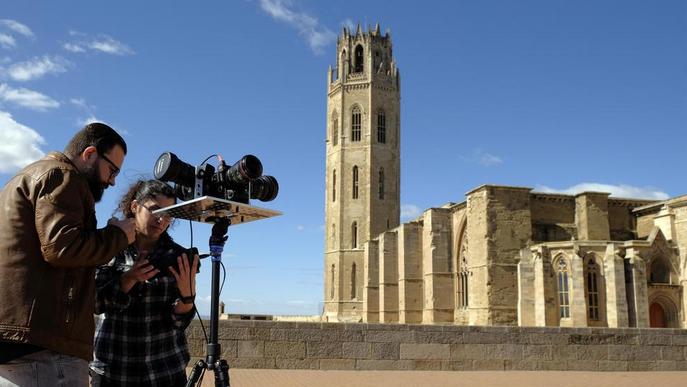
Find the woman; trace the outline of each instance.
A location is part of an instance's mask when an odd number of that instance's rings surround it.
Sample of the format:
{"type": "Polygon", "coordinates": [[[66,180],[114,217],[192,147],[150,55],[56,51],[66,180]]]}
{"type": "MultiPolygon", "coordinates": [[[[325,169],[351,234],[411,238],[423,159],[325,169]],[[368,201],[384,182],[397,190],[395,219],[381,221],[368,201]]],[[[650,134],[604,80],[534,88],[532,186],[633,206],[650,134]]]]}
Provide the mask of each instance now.
{"type": "Polygon", "coordinates": [[[187,259],[184,248],[173,242],[167,231],[172,219],[167,215],[153,215],[153,211],[175,204],[174,189],[158,179],[134,183],[122,199],[118,207],[125,217],[135,219],[136,229],[135,242],[106,265],[99,267],[96,272],[96,313],[102,316],[96,330],[94,360],[91,364],[92,386],[184,386],[186,381],[185,369],[189,360],[185,329],[193,319],[195,290],[195,276],[198,266],[198,255],[194,256],[192,264],[187,259]],[[177,267],[155,269],[154,264],[176,256],[177,267]]]}

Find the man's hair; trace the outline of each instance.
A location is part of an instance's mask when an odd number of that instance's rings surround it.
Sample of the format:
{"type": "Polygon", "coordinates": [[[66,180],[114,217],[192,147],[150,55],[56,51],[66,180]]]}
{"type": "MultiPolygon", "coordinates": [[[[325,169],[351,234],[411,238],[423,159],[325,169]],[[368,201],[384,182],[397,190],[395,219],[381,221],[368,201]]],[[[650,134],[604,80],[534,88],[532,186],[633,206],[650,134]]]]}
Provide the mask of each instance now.
{"type": "Polygon", "coordinates": [[[107,125],[99,122],[95,122],[86,125],[83,129],[76,133],[64,149],[64,153],[71,158],[78,157],[88,146],[95,146],[99,154],[103,154],[111,150],[116,145],[120,145],[125,155],[127,152],[127,147],[123,138],[113,129],[107,125]]]}

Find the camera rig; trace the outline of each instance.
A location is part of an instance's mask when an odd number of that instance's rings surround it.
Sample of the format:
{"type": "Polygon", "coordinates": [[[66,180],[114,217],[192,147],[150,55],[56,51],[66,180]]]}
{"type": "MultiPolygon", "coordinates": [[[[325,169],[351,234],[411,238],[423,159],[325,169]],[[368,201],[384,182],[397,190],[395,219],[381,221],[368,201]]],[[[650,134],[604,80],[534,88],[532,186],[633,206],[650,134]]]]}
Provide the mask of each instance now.
{"type": "Polygon", "coordinates": [[[153,211],[155,215],[167,214],[175,218],[214,224],[209,244],[212,267],[210,338],[206,345],[206,359],[197,361],[185,386],[189,387],[196,386],[205,370],[214,370],[215,387],[230,386],[229,375],[229,365],[221,356],[221,345],[218,340],[219,300],[220,285],[219,276],[221,257],[226,240],[229,226],[267,218],[280,215],[280,212],[251,206],[248,199],[257,199],[263,201],[272,201],[278,195],[278,182],[273,176],[262,176],[262,165],[259,159],[252,155],[246,155],[229,168],[218,155],[219,163],[217,169],[204,162],[195,167],[184,162],[171,152],[165,152],[157,160],[154,167],[154,175],[156,179],[175,183],[175,195],[184,202],[153,211]]]}

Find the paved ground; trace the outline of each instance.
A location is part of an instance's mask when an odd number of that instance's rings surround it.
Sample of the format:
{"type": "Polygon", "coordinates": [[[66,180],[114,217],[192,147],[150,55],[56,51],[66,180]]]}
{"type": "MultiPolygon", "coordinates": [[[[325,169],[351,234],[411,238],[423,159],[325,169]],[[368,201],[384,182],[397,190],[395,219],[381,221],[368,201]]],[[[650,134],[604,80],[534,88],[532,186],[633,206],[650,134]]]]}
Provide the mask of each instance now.
{"type": "MultiPolygon", "coordinates": [[[[454,386],[467,387],[608,387],[667,387],[687,385],[687,372],[574,372],[548,371],[544,372],[526,371],[481,371],[477,372],[419,371],[343,371],[232,369],[230,375],[232,387],[290,387],[313,386],[336,387],[450,387],[454,386]]],[[[214,387],[214,375],[210,373],[204,379],[202,387],[214,387]]]]}

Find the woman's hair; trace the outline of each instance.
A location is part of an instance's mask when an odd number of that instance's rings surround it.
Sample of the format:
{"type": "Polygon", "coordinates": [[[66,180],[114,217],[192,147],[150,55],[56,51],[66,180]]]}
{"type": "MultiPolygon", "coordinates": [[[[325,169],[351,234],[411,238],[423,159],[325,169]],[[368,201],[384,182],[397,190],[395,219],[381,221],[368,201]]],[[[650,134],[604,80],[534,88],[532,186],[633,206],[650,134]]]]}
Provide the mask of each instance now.
{"type": "Polygon", "coordinates": [[[131,185],[120,201],[117,210],[121,211],[125,218],[133,218],[134,214],[131,208],[131,203],[135,200],[141,204],[146,200],[160,196],[176,199],[174,189],[166,183],[159,180],[139,180],[131,185]]]}

